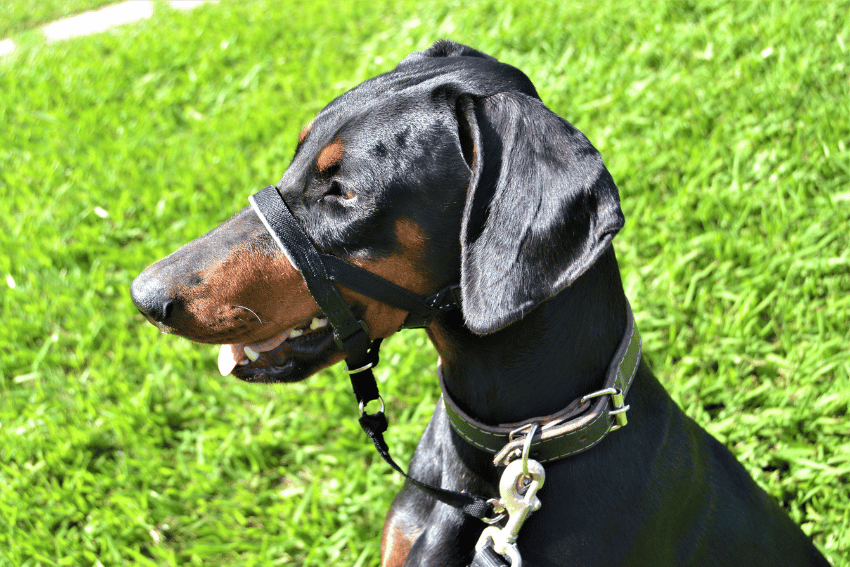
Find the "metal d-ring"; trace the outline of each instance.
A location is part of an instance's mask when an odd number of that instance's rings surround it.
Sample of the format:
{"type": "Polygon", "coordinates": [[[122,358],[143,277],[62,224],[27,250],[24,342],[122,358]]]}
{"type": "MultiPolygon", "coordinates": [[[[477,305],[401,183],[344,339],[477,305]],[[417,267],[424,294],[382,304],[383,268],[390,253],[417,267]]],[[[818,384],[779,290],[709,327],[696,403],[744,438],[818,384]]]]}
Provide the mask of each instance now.
{"type": "MultiPolygon", "coordinates": [[[[358,405],[361,416],[366,414],[365,410],[365,406],[367,402],[361,400],[358,405]]],[[[383,398],[379,394],[378,399],[380,402],[381,407],[378,413],[383,414],[385,411],[385,404],[383,398]]]]}
{"type": "Polygon", "coordinates": [[[491,498],[486,502],[492,506],[493,517],[482,517],[481,520],[488,525],[492,525],[497,523],[507,516],[507,512],[504,504],[500,498],[491,498]]]}
{"type": "Polygon", "coordinates": [[[355,369],[349,369],[346,364],[346,371],[350,374],[356,374],[370,369],[374,367],[374,362],[370,362],[368,363],[355,369]]]}

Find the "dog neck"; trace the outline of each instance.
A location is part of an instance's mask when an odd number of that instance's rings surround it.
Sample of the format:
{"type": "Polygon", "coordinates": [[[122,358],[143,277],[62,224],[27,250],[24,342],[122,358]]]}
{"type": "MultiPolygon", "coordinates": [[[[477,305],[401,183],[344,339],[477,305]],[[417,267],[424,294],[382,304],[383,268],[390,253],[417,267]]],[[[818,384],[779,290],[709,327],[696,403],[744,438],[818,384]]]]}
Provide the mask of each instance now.
{"type": "Polygon", "coordinates": [[[475,335],[466,328],[459,313],[450,314],[431,325],[427,332],[439,354],[444,383],[450,395],[469,414],[488,424],[512,423],[557,412],[577,398],[600,388],[607,368],[624,332],[626,321],[626,301],[613,248],[609,247],[585,273],[557,295],[541,304],[517,322],[502,330],[486,336],[475,335]]]}

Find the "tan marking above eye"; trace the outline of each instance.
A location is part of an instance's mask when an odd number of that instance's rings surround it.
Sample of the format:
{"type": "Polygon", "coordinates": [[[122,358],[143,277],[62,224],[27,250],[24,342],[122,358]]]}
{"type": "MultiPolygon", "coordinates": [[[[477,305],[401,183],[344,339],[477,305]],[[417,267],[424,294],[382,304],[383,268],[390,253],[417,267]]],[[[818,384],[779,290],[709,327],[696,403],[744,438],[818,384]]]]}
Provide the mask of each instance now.
{"type": "Polygon", "coordinates": [[[334,165],[336,165],[342,158],[344,147],[341,141],[334,140],[322,150],[317,158],[316,163],[319,172],[324,172],[334,165]]]}
{"type": "Polygon", "coordinates": [[[298,139],[298,143],[301,144],[309,133],[315,121],[315,119],[313,119],[303,128],[299,135],[298,139]]]}

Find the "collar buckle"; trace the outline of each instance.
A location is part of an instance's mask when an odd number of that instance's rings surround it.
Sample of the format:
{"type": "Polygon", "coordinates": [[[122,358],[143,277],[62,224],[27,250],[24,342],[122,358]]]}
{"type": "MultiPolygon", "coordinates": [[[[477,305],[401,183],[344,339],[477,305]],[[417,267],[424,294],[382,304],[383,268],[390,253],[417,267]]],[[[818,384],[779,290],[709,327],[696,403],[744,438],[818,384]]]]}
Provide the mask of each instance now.
{"type": "Polygon", "coordinates": [[[581,398],[581,403],[584,403],[590,399],[605,396],[607,395],[611,397],[611,401],[614,409],[608,411],[608,415],[614,415],[617,423],[613,424],[610,430],[610,432],[624,427],[628,422],[626,411],[630,409],[630,405],[624,405],[624,394],[622,389],[618,387],[612,387],[599,390],[586,395],[581,398]]]}

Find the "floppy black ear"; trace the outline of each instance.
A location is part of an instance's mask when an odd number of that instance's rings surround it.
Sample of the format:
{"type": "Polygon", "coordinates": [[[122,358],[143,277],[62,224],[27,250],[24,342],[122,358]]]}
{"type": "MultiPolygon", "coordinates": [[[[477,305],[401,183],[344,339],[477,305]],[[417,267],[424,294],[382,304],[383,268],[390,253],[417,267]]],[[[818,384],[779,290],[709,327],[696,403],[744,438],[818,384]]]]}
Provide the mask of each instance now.
{"type": "Polygon", "coordinates": [[[409,62],[417,59],[424,58],[457,57],[475,57],[495,61],[496,59],[490,56],[468,46],[447,40],[438,40],[430,47],[423,51],[413,52],[404,59],[402,63],[409,62]]]}
{"type": "Polygon", "coordinates": [[[606,248],[624,223],[617,189],[598,152],[581,132],[545,107],[540,100],[515,91],[474,99],[463,95],[457,103],[461,145],[472,169],[461,233],[461,286],[466,326],[478,335],[492,333],[516,321],[542,301],[555,295],[581,275],[606,248]]]}

